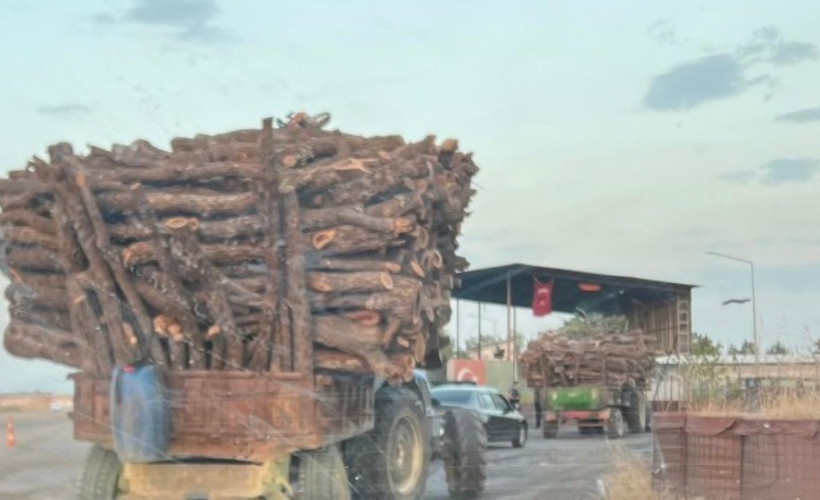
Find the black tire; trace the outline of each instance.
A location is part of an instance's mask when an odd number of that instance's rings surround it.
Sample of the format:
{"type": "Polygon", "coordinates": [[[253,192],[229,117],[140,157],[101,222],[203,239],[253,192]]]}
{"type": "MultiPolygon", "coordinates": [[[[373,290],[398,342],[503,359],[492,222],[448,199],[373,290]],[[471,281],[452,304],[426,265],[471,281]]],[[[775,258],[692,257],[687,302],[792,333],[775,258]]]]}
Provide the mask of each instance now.
{"type": "Polygon", "coordinates": [[[619,439],[623,437],[625,433],[625,422],[621,410],[613,407],[614,408],[610,408],[610,417],[606,424],[606,430],[607,436],[611,439],[619,439]]]}
{"type": "Polygon", "coordinates": [[[632,390],[628,390],[629,404],[629,408],[624,414],[624,418],[631,433],[641,433],[645,431],[647,425],[646,420],[646,406],[645,399],[639,392],[632,390]]]}
{"type": "Polygon", "coordinates": [[[365,435],[357,437],[347,442],[345,452],[353,498],[395,500],[407,500],[420,498],[425,486],[430,458],[430,427],[421,402],[414,392],[408,389],[385,386],[376,394],[375,409],[375,428],[365,435]]]}
{"type": "Polygon", "coordinates": [[[86,460],[79,486],[79,498],[86,500],[116,500],[119,495],[118,483],[122,469],[122,465],[114,452],[95,445],[91,450],[86,460]]]}
{"type": "Polygon", "coordinates": [[[443,448],[443,456],[446,476],[450,497],[456,500],[465,500],[478,497],[484,489],[486,478],[486,459],[485,452],[487,444],[487,438],[486,431],[479,417],[474,413],[468,410],[452,409],[445,414],[445,428],[443,448]]]}
{"type": "Polygon", "coordinates": [[[542,434],[545,439],[554,439],[558,436],[559,425],[557,421],[551,421],[547,422],[545,421],[542,426],[542,434]]]}
{"type": "Polygon", "coordinates": [[[512,446],[515,448],[523,448],[526,443],[528,435],[528,430],[526,422],[522,422],[517,432],[517,436],[512,441],[512,446]]]}
{"type": "Polygon", "coordinates": [[[327,499],[350,500],[350,491],[345,466],[338,446],[333,445],[322,449],[297,453],[298,467],[298,478],[294,489],[298,500],[323,500],[327,499]]]}

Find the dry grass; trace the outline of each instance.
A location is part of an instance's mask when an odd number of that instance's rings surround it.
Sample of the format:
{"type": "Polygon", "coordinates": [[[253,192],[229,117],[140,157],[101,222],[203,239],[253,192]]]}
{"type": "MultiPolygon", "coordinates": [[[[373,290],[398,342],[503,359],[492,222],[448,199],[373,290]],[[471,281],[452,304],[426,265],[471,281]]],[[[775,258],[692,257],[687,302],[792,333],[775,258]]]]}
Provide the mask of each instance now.
{"type": "Polygon", "coordinates": [[[771,398],[763,398],[761,402],[761,415],[766,418],[777,419],[820,419],[820,394],[814,393],[800,395],[790,392],[771,398]]]}
{"type": "Polygon", "coordinates": [[[760,397],[760,407],[758,411],[750,412],[744,406],[742,402],[736,401],[712,400],[690,406],[689,413],[693,414],[711,416],[740,416],[752,418],[799,420],[820,420],[820,394],[813,392],[799,395],[794,392],[788,391],[780,394],[760,397]]]}
{"type": "Polygon", "coordinates": [[[606,500],[654,500],[660,498],[658,494],[653,491],[649,464],[641,460],[636,456],[620,449],[615,449],[616,463],[614,469],[604,480],[606,496],[606,500]]]}

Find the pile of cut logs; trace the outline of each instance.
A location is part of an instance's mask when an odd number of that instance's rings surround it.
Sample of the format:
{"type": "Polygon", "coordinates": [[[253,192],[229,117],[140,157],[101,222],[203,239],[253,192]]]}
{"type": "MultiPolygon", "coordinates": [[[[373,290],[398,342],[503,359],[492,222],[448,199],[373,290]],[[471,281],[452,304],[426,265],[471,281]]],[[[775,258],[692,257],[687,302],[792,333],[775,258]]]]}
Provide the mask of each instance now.
{"type": "Polygon", "coordinates": [[[544,333],[529,343],[521,358],[524,375],[530,387],[563,387],[581,385],[623,386],[625,384],[633,384],[640,388],[645,388],[653,373],[654,363],[653,337],[638,331],[623,333],[596,333],[586,338],[577,340],[569,339],[554,332],[544,333]]]}
{"type": "Polygon", "coordinates": [[[6,350],[21,357],[45,358],[98,374],[107,374],[116,364],[150,362],[177,370],[244,370],[312,373],[315,369],[373,373],[395,382],[412,376],[412,367],[438,353],[441,327],[450,317],[449,299],[455,272],[467,268],[466,260],[456,255],[457,237],[472,195],[471,179],[478,169],[468,154],[460,153],[455,139],[437,144],[434,137],[407,144],[398,135],[366,138],[323,129],[329,115],[313,117],[300,113],[274,127],[271,118],[263,121],[262,128],[173,140],[170,153],[142,140],[108,150],[92,147],[86,155],[77,155],[65,142],[49,147],[49,162],[37,158],[0,181],[0,265],[12,284],[6,289],[11,319],[3,337],[6,350]]]}

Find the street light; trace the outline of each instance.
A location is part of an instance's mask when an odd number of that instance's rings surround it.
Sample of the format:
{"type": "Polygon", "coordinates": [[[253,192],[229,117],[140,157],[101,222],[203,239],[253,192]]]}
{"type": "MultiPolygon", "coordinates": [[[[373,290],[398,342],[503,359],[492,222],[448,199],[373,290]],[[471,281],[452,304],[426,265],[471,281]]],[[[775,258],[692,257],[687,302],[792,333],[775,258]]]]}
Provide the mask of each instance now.
{"type": "Polygon", "coordinates": [[[733,256],[711,251],[707,251],[705,254],[724,258],[747,264],[750,266],[752,303],[753,325],[753,340],[755,347],[755,363],[759,370],[759,354],[760,346],[758,340],[757,325],[756,302],[754,263],[750,260],[733,256]]]}

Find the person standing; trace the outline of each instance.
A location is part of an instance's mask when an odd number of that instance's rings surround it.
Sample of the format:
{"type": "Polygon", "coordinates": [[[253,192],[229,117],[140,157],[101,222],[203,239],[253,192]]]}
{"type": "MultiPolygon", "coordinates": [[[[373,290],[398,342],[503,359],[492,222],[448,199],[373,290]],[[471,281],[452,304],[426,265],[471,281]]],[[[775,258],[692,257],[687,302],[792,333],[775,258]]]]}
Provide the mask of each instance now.
{"type": "Polygon", "coordinates": [[[509,398],[510,402],[516,410],[521,410],[520,399],[520,392],[518,388],[518,382],[514,381],[509,393],[509,398]]]}
{"type": "Polygon", "coordinates": [[[542,413],[541,395],[541,391],[537,387],[534,391],[534,404],[535,418],[536,420],[535,425],[536,429],[541,427],[542,417],[543,411],[542,413]]]}

